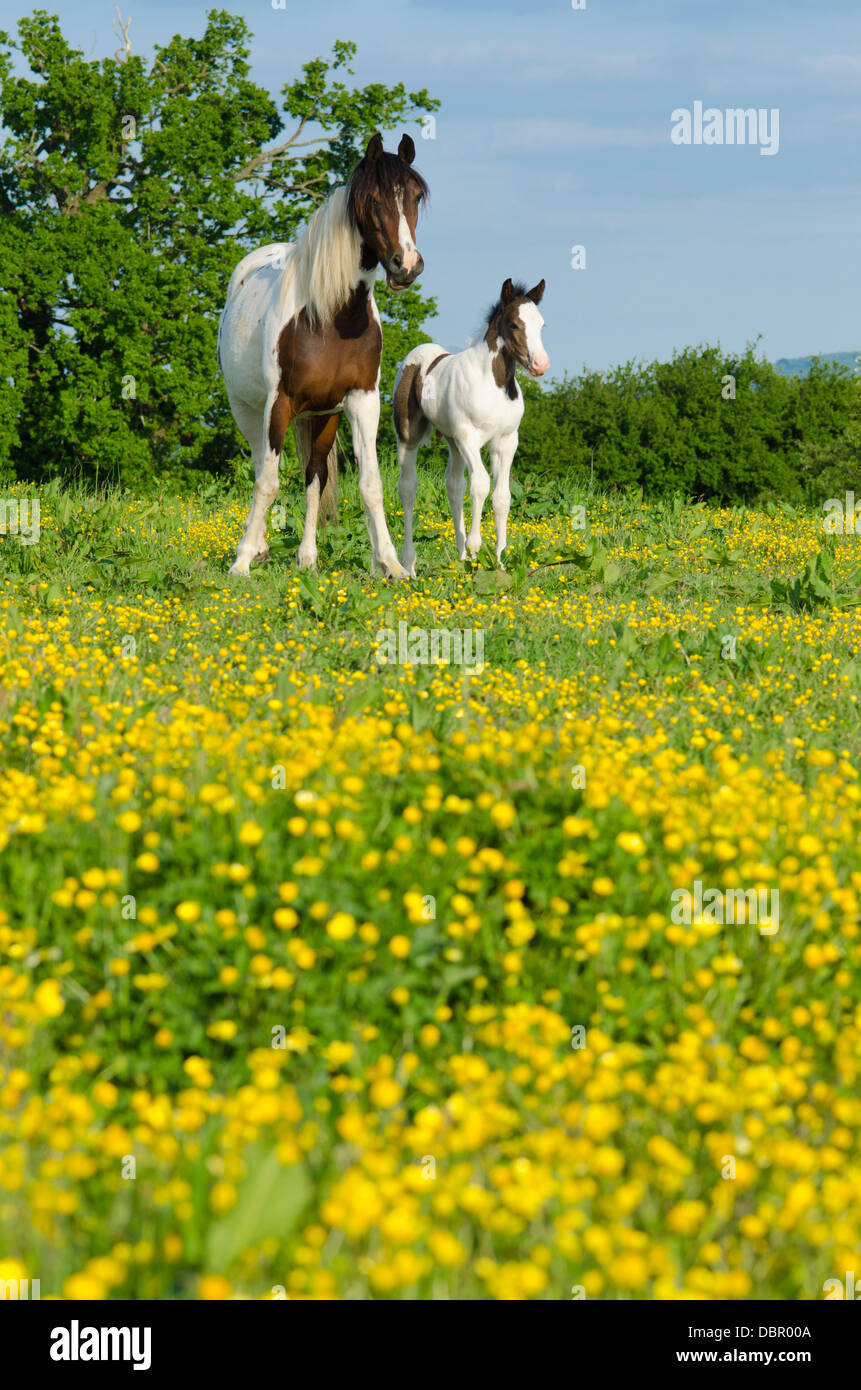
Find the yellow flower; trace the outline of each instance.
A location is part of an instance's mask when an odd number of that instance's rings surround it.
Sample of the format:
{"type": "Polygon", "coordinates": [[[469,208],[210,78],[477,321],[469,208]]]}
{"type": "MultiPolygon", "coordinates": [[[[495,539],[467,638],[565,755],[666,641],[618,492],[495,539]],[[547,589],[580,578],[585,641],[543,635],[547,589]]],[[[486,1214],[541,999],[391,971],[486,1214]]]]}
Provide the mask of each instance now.
{"type": "Polygon", "coordinates": [[[764,1220],[759,1216],[752,1214],[748,1214],[740,1219],[739,1224],[739,1231],[746,1239],[756,1239],[765,1235],[768,1228],[764,1220]]]}
{"type": "Polygon", "coordinates": [[[223,1301],[232,1299],[232,1287],[228,1280],[219,1275],[208,1275],[201,1278],[198,1287],[198,1298],[203,1301],[223,1301]]]}
{"type": "Polygon", "coordinates": [[[45,1018],[54,1018],[59,1016],[64,1012],[65,1004],[61,994],[61,987],[58,981],[54,979],[46,979],[39,984],[34,992],[34,1002],[41,1015],[45,1018]]]}
{"type": "Polygon", "coordinates": [[[707,1214],[707,1208],[705,1202],[694,1200],[682,1202],[673,1207],[669,1213],[667,1219],[669,1227],[672,1231],[682,1234],[691,1234],[700,1228],[707,1214]]]}
{"type": "Polygon", "coordinates": [[[608,1272],[611,1282],[621,1289],[628,1290],[634,1290],[641,1289],[649,1280],[649,1266],[647,1261],[640,1253],[629,1251],[616,1256],[610,1263],[608,1272]]]}
{"type": "Polygon", "coordinates": [[[565,818],[562,823],[563,832],[570,837],[577,837],[585,835],[592,829],[592,823],[586,819],[572,815],[565,818]]]}
{"type": "Polygon", "coordinates": [[[264,831],[255,821],[246,821],[241,824],[238,837],[241,843],[246,846],[253,847],[259,845],[264,837],[264,831]]]}
{"type": "Polygon", "coordinates": [[[389,1077],[383,1077],[374,1082],[370,1089],[370,1098],[374,1106],[380,1109],[388,1109],[398,1104],[403,1095],[403,1090],[395,1080],[389,1077]]]}
{"type": "Polygon", "coordinates": [[[237,1035],[238,1029],[237,1024],[232,1020],[220,1020],[211,1024],[207,1029],[208,1036],[217,1040],[226,1041],[230,1041],[237,1035]]]}
{"type": "Polygon", "coordinates": [[[490,817],[494,825],[499,829],[505,830],[509,828],[514,822],[516,818],[516,809],[510,802],[498,802],[491,808],[490,817]]]}
{"type": "Polygon", "coordinates": [[[213,1184],[209,1196],[209,1203],[212,1210],[216,1215],[222,1215],[229,1211],[235,1204],[237,1199],[237,1191],[233,1184],[224,1180],[219,1180],[213,1184]]]}
{"type": "Polygon", "coordinates": [[[447,1268],[456,1268],[461,1266],[466,1262],[468,1253],[463,1244],[450,1232],[442,1230],[437,1230],[430,1233],[427,1238],[427,1244],[437,1264],[447,1268]]]}
{"type": "Polygon", "coordinates": [[[63,1291],[66,1298],[72,1301],[93,1301],[102,1300],[107,1297],[108,1289],[103,1281],[86,1272],[70,1275],[63,1284],[63,1291]]]}
{"type": "Polygon", "coordinates": [[[398,934],[391,938],[388,944],[388,948],[391,954],[398,958],[405,958],[409,955],[411,948],[411,943],[409,938],[402,934],[398,934]]]}
{"type": "Polygon", "coordinates": [[[336,912],[327,923],[326,929],[327,935],[332,939],[338,941],[349,940],[356,932],[356,922],[353,916],[344,912],[336,912]]]}

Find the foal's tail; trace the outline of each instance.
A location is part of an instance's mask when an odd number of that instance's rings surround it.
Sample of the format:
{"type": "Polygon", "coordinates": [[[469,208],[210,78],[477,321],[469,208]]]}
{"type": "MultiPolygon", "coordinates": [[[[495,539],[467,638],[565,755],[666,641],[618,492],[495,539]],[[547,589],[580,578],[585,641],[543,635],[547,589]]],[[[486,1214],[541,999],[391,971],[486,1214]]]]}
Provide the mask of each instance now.
{"type": "MultiPolygon", "coordinates": [[[[320,500],[320,513],[324,526],[328,521],[337,522],[338,508],[338,448],[337,433],[327,457],[327,476],[320,500]]],[[[311,458],[312,444],[311,420],[300,416],[292,421],[299,459],[304,470],[311,458]]]]}

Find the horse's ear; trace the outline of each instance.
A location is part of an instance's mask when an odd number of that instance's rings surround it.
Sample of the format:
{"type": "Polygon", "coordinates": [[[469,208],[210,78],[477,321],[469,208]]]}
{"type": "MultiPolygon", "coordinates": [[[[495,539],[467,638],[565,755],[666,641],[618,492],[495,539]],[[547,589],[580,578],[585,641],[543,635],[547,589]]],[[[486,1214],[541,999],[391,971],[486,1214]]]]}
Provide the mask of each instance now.
{"type": "Polygon", "coordinates": [[[409,134],[405,133],[402,137],[398,149],[398,155],[406,164],[411,165],[415,157],[415,147],[413,139],[409,134]]]}
{"type": "Polygon", "coordinates": [[[503,306],[509,303],[515,296],[514,285],[509,277],[503,284],[501,292],[501,302],[503,306]]]}
{"type": "Polygon", "coordinates": [[[537,285],[527,292],[527,298],[537,305],[541,300],[543,296],[545,288],[545,281],[543,278],[537,285]]]}
{"type": "Polygon", "coordinates": [[[384,147],[381,133],[377,132],[371,138],[366,149],[364,158],[369,163],[374,162],[380,157],[383,152],[384,147]]]}

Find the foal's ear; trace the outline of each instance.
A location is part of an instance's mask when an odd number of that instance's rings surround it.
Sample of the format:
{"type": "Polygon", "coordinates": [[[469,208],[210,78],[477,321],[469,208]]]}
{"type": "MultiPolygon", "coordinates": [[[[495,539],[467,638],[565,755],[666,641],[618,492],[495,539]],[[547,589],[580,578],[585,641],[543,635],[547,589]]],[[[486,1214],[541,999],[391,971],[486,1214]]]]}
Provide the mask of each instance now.
{"type": "Polygon", "coordinates": [[[512,280],[509,277],[503,284],[501,292],[501,304],[504,306],[515,298],[515,292],[512,280]]]}
{"type": "Polygon", "coordinates": [[[398,155],[406,164],[411,165],[415,157],[415,146],[412,137],[406,132],[402,137],[397,151],[398,155]]]}
{"type": "Polygon", "coordinates": [[[537,305],[541,300],[543,296],[545,288],[545,281],[543,278],[538,284],[527,292],[527,298],[537,305]]]}
{"type": "Polygon", "coordinates": [[[366,149],[364,159],[369,163],[376,161],[381,155],[384,149],[382,135],[377,131],[371,138],[366,149]]]}

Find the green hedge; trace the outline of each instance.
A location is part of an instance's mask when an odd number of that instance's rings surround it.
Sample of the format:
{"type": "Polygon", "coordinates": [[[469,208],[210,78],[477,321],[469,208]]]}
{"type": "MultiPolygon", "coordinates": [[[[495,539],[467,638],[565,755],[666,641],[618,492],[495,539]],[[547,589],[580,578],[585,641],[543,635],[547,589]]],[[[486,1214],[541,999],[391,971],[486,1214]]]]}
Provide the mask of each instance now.
{"type": "Polygon", "coordinates": [[[543,477],[569,476],[604,487],[638,487],[650,496],[676,492],[732,503],[773,496],[799,501],[817,497],[827,476],[850,477],[859,462],[858,431],[861,386],[845,367],[815,360],[807,377],[783,376],[750,345],[741,358],[725,354],[718,347],[704,346],[677,351],[670,362],[627,363],[603,374],[590,372],[543,387],[527,379],[522,383],[527,402],[515,468],[543,477]],[[728,377],[735,379],[735,397],[730,399],[728,377]]]}

